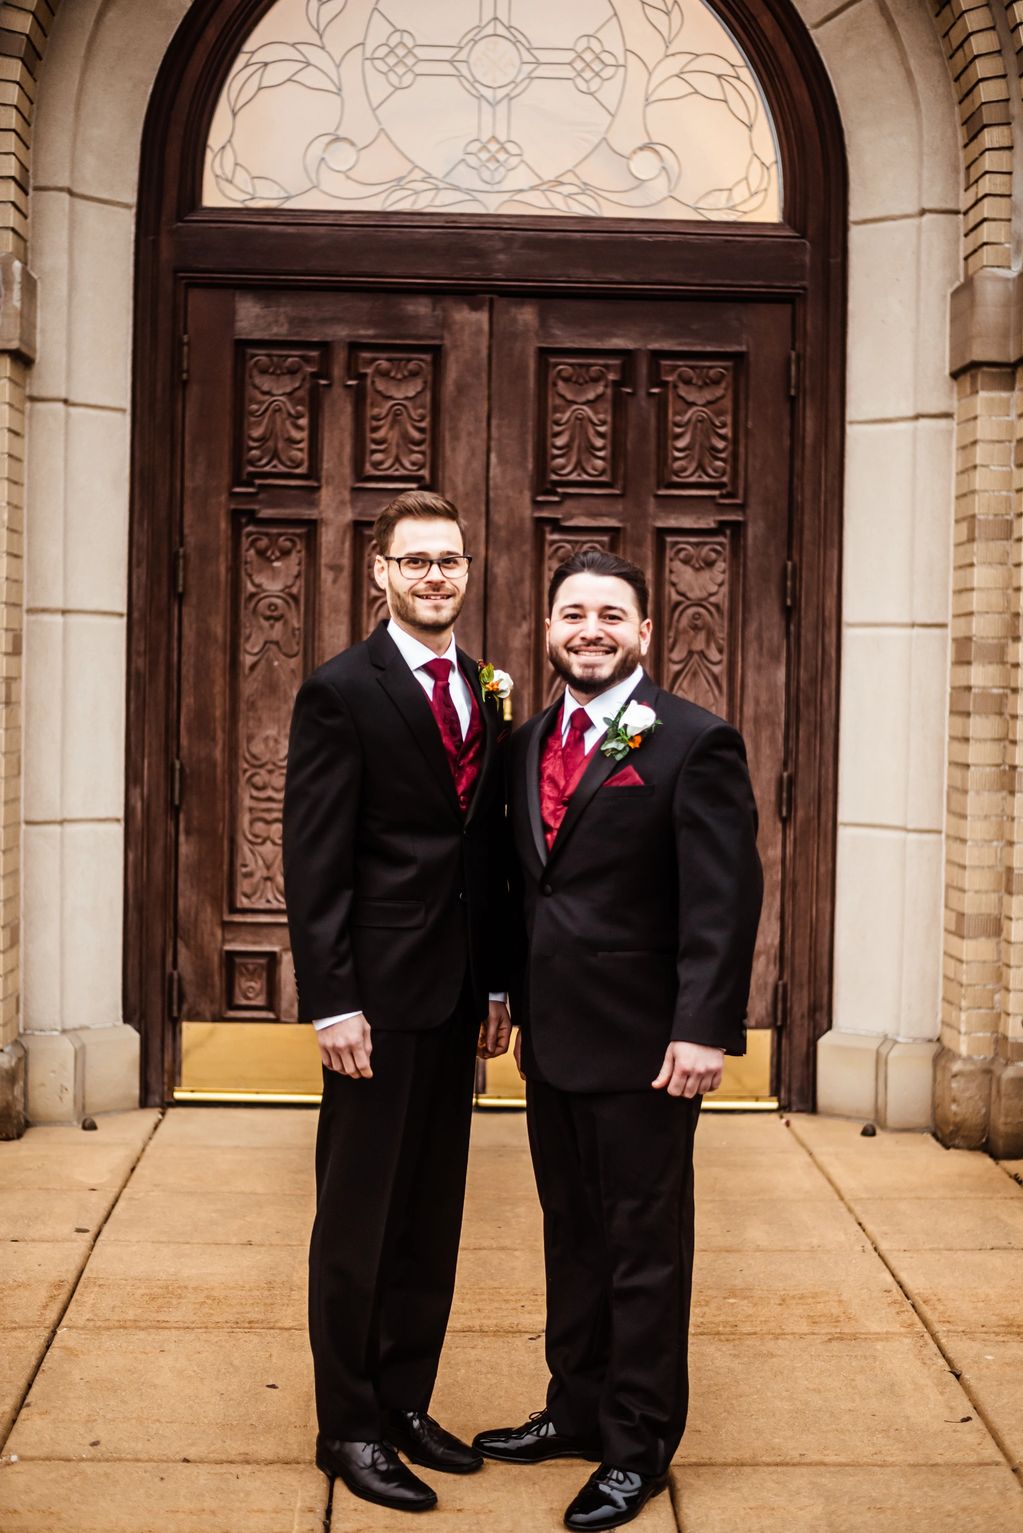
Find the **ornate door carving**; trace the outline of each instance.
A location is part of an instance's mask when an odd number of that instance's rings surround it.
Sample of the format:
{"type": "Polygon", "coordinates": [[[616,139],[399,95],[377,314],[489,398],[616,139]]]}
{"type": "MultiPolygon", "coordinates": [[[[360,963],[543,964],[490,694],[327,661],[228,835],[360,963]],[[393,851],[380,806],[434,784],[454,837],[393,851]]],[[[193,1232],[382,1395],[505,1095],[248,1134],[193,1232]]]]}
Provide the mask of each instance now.
{"type": "Polygon", "coordinates": [[[787,620],[784,591],[789,532],[791,310],[783,303],[506,300],[495,305],[492,358],[488,639],[491,655],[517,677],[516,712],[522,718],[555,695],[558,686],[539,645],[548,579],[555,565],[576,548],[606,547],[646,567],[651,579],[654,644],[649,667],[661,685],[737,723],[746,737],[759,805],[767,892],[749,1016],[752,1027],[771,1027],[781,970],[783,826],[779,791],[785,751],[787,620]]]}
{"type": "MultiPolygon", "coordinates": [[[[294,695],[303,677],[321,660],[364,635],[383,615],[383,601],[370,576],[372,523],[379,508],[402,487],[443,485],[463,509],[478,545],[482,543],[485,489],[487,309],[486,301],[199,289],[191,293],[188,318],[190,352],[185,425],[178,895],[177,937],[182,1016],[189,1021],[294,1021],[297,1009],[284,910],[280,827],[289,722],[294,695]]],[[[483,591],[470,598],[460,637],[475,647],[482,641],[483,591]]]]}
{"type": "Polygon", "coordinates": [[[650,667],[662,685],[738,722],[746,736],[760,805],[768,893],[750,1016],[752,1026],[769,1027],[781,955],[783,821],[777,791],[783,764],[786,684],[785,568],[789,534],[790,311],[785,304],[497,299],[199,287],[189,298],[190,367],[185,425],[177,953],[184,1017],[189,1023],[292,1022],[297,1013],[283,901],[280,822],[290,708],[301,679],[321,660],[363,636],[386,612],[371,575],[371,524],[379,508],[401,487],[429,485],[454,498],[469,524],[474,578],[458,639],[514,673],[519,722],[556,694],[542,639],[546,584],[555,565],[579,547],[611,548],[644,565],[650,574],[656,639],[650,667]]]}

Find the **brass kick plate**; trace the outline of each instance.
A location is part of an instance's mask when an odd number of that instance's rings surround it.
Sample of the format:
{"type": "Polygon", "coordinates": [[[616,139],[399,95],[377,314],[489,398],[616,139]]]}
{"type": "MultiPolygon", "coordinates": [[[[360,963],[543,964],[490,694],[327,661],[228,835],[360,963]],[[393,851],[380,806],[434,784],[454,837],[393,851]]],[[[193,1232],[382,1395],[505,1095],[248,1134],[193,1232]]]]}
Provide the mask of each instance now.
{"type": "MultiPolygon", "coordinates": [[[[318,1103],[321,1092],[321,1069],[314,1030],[309,1024],[220,1021],[186,1021],[182,1023],[181,1054],[181,1083],[173,1093],[175,1101],[264,1102],[286,1104],[318,1103]]],[[[776,1110],[779,1103],[770,1095],[772,1030],[760,1029],[748,1032],[748,1053],[742,1058],[726,1057],[722,1087],[704,1101],[705,1110],[776,1110]]],[[[476,1099],[481,1107],[513,1108],[525,1106],[525,1089],[510,1053],[486,1066],[486,1088],[476,1099]]]]}

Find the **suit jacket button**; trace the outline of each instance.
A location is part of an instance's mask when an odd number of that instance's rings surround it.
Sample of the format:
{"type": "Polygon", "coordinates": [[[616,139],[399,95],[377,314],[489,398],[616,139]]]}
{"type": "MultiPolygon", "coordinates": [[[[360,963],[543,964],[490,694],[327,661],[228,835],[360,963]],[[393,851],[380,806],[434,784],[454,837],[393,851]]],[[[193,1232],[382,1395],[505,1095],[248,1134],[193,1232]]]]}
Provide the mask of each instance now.
{"type": "Polygon", "coordinates": [[[545,896],[549,896],[553,894],[553,888],[549,883],[545,883],[542,887],[542,892],[545,896]]]}

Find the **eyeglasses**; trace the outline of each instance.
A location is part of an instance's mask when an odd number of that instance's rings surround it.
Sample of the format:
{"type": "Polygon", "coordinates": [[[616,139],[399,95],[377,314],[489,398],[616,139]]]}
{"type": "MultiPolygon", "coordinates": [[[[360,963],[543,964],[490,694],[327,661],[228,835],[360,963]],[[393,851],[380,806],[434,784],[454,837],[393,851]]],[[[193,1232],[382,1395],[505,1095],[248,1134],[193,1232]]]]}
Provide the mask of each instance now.
{"type": "Polygon", "coordinates": [[[387,562],[394,562],[405,579],[412,580],[426,577],[435,565],[441,576],[456,579],[464,577],[467,573],[473,556],[463,555],[445,555],[438,558],[430,558],[422,554],[413,554],[402,556],[383,556],[387,562]]]}

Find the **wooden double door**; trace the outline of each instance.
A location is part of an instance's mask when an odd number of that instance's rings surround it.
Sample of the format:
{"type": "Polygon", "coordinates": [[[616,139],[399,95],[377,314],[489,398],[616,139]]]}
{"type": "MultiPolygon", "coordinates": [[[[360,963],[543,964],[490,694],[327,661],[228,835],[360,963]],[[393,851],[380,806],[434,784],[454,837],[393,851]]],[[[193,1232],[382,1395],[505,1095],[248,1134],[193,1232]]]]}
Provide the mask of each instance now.
{"type": "Polygon", "coordinates": [[[463,515],[474,560],[458,640],[513,674],[515,720],[520,723],[555,694],[542,643],[546,585],[553,567],[576,548],[607,547],[650,572],[655,637],[649,666],[659,683],[735,721],[746,737],[760,812],[766,895],[750,1008],[754,1072],[725,1082],[732,1094],[769,1095],[770,1038],[784,981],[786,754],[789,623],[793,311],[785,300],[524,297],[266,287],[196,286],[187,299],[180,560],[180,712],[175,774],[177,882],[172,1014],[179,1031],[181,1094],[249,1090],[284,1095],[316,1091],[318,1072],[309,1029],[299,1028],[283,898],[280,829],[290,707],[303,676],[326,657],[366,635],[385,612],[371,575],[373,520],[399,489],[428,486],[454,499],[463,515]]]}

